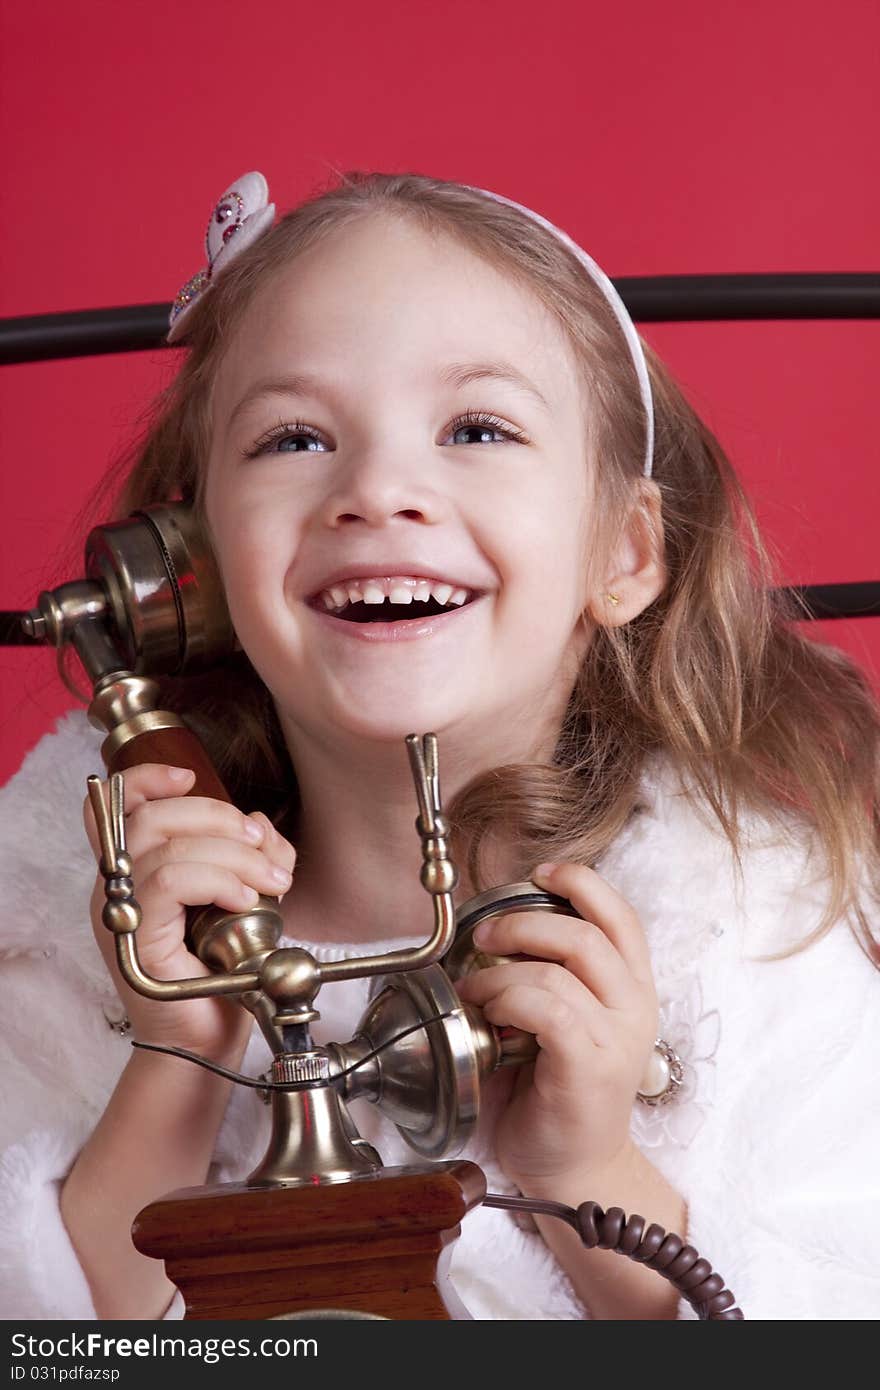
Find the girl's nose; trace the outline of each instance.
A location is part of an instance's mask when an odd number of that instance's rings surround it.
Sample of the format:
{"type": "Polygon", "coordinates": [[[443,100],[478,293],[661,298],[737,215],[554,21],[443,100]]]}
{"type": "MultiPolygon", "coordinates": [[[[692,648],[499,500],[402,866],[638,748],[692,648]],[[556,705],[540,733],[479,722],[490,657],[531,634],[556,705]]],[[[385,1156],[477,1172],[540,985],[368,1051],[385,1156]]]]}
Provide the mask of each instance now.
{"type": "Polygon", "coordinates": [[[335,527],[359,520],[372,527],[380,527],[396,516],[428,524],[437,524],[448,515],[449,504],[438,490],[432,475],[436,468],[429,459],[418,456],[418,451],[384,449],[364,453],[347,468],[338,472],[334,478],[335,485],[327,498],[323,511],[326,525],[335,527]]]}

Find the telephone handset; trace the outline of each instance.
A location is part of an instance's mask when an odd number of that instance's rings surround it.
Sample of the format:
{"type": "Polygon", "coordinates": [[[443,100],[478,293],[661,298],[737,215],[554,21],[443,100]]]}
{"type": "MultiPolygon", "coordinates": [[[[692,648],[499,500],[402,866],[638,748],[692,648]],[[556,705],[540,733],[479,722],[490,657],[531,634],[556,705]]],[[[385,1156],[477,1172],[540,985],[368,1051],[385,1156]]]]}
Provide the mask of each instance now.
{"type": "MultiPolygon", "coordinates": [[[[196,775],[190,794],[228,801],[232,800],[198,740],[178,714],[160,708],[157,676],[189,673],[211,667],[234,650],[235,639],[217,566],[190,503],[175,502],[143,508],[127,519],[95,527],[86,538],[84,578],[42,593],[34,610],[23,620],[27,633],[59,648],[69,645],[76,651],[92,687],[89,721],[108,733],[100,751],[110,774],[147,761],[190,767],[196,775]]],[[[187,915],[186,944],[198,955],[200,935],[211,935],[219,920],[217,909],[190,909],[187,915]]],[[[264,898],[249,916],[252,928],[265,938],[281,934],[276,903],[264,898]]]]}
{"type": "MultiPolygon", "coordinates": [[[[175,502],[144,508],[125,520],[95,528],[87,538],[85,578],[45,592],[23,622],[29,636],[76,650],[93,688],[88,718],[107,733],[101,752],[111,777],[108,809],[97,777],[89,777],[89,792],[99,832],[106,889],[103,923],[113,932],[120,973],[135,990],[156,1000],[232,995],[254,1014],[274,1056],[268,1077],[233,1079],[262,1088],[273,1110],[268,1151],[243,1185],[187,1190],[145,1208],[132,1229],[137,1249],[165,1260],[168,1276],[184,1290],[189,1317],[266,1316],[304,1308],[313,1316],[340,1316],[339,1308],[394,1317],[449,1317],[455,1300],[440,1274],[436,1256],[454,1239],[464,1214],[477,1203],[556,1215],[575,1227],[585,1244],[617,1250],[664,1273],[698,1309],[700,1318],[742,1318],[720,1276],[674,1233],[587,1201],[576,1211],[558,1204],[486,1193],[484,1175],[473,1162],[435,1162],[460,1152],[477,1123],[482,1083],[499,1066],[519,1064],[536,1056],[535,1039],[517,1030],[497,1030],[475,1007],[461,1004],[454,980],[489,962],[474,946],[471,933],[481,919],[537,908],[578,916],[571,903],[527,883],[506,884],[475,897],[456,911],[452,894],[458,880],[440,797],[436,735],[405,739],[419,808],[416,824],[422,847],[421,883],[431,897],[435,928],[421,947],[372,956],[320,963],[305,949],[278,946],[283,930],[276,900],[265,898],[243,915],[212,907],[187,910],[186,942],[211,973],[190,979],[160,982],[143,972],[135,943],[140,916],[126,848],[122,769],[148,761],[188,766],[196,772],[191,794],[231,800],[198,739],[178,714],[159,708],[159,676],[207,669],[235,650],[235,640],[217,567],[190,504],[175,502]],[[316,996],[325,983],[372,977],[372,998],[350,1042],[316,1046],[309,1035],[316,996]],[[385,1169],[378,1153],[358,1133],[347,1107],[357,1097],[375,1102],[429,1166],[385,1169]],[[322,1310],[328,1288],[335,1308],[322,1310]]],[[[221,1072],[203,1058],[179,1054],[221,1072]]]]}

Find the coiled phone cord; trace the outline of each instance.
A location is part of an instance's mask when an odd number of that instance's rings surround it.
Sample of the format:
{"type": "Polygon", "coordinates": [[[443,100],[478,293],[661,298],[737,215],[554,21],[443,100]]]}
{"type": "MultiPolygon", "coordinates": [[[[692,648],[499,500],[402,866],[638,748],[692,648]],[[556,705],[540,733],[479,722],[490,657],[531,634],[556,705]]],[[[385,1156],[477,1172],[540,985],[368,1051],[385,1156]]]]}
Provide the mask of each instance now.
{"type": "Polygon", "coordinates": [[[613,1207],[606,1211],[595,1201],[586,1201],[575,1209],[554,1201],[488,1193],[482,1201],[484,1206],[558,1217],[576,1231],[585,1247],[612,1250],[657,1271],[694,1307],[700,1320],[743,1320],[744,1316],[721,1276],[713,1271],[710,1263],[675,1233],[668,1233],[658,1224],[646,1225],[645,1218],[637,1214],[627,1218],[622,1208],[613,1207]]]}

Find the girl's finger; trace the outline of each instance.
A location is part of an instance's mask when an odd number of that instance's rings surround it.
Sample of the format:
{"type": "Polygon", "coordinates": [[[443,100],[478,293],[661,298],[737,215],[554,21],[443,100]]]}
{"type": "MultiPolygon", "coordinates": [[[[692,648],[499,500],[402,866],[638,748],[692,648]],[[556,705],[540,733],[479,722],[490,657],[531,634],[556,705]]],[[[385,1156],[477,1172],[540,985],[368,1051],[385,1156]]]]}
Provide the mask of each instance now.
{"type": "Polygon", "coordinates": [[[648,946],[640,920],[632,906],[595,871],[585,866],[566,861],[552,866],[547,872],[542,865],[533,872],[532,879],[538,886],[568,899],[583,918],[597,925],[607,936],[635,977],[644,983],[653,983],[648,946]]]}
{"type": "MultiPolygon", "coordinates": [[[[497,1009],[497,999],[506,996],[511,989],[523,988],[557,1000],[562,1010],[579,1020],[580,1029],[587,1028],[595,1044],[601,1046],[610,1041],[611,1032],[606,1010],[587,988],[567,970],[558,964],[536,960],[489,967],[476,971],[458,983],[456,987],[461,998],[484,1009],[493,1022],[499,1021],[489,1015],[489,1005],[497,1009]]],[[[502,1021],[534,1033],[537,1029],[524,1023],[517,1023],[511,1018],[502,1021]]]]}
{"type": "Polygon", "coordinates": [[[622,1009],[632,1002],[634,989],[639,985],[620,954],[604,932],[592,922],[543,912],[529,912],[482,922],[475,933],[475,944],[495,955],[525,955],[559,963],[587,988],[605,1007],[622,1009]]]}
{"type": "Polygon", "coordinates": [[[253,817],[247,817],[230,803],[195,796],[161,800],[150,800],[136,807],[126,819],[126,835],[129,852],[136,858],[156,849],[168,838],[190,836],[206,836],[223,838],[265,849],[265,827],[253,817]]]}
{"type": "MultiPolygon", "coordinates": [[[[161,798],[184,796],[193,783],[195,775],[192,770],[162,764],[146,763],[122,771],[126,815],[146,801],[161,798]]],[[[83,816],[85,828],[93,851],[97,857],[101,853],[90,798],[87,793],[83,803],[83,816]]],[[[109,779],[102,782],[101,789],[106,807],[110,807],[109,779]]]]}
{"type": "Polygon", "coordinates": [[[259,811],[250,812],[249,819],[260,825],[264,831],[264,837],[262,843],[262,848],[274,862],[293,871],[296,860],[296,851],[294,847],[276,828],[265,814],[259,811]]]}
{"type": "MultiPolygon", "coordinates": [[[[296,850],[276,829],[261,811],[247,816],[232,804],[211,798],[187,796],[187,789],[192,786],[194,775],[190,770],[157,764],[144,764],[124,771],[127,847],[132,857],[143,856],[171,836],[186,832],[205,835],[228,836],[260,847],[270,860],[285,869],[292,870],[296,859],[296,850]]],[[[100,848],[90,800],[87,795],[83,804],[84,823],[95,858],[100,858],[100,848]]],[[[109,781],[101,784],[105,803],[109,808],[109,781]]]]}
{"type": "Polygon", "coordinates": [[[497,1027],[514,1027],[534,1035],[542,1053],[543,1070],[560,1086],[579,1085],[608,1044],[594,1038],[585,1027],[582,1016],[554,994],[530,984],[511,984],[486,1003],[484,1010],[486,1018],[497,1027]]]}
{"type": "Polygon", "coordinates": [[[140,885],[162,868],[197,863],[204,865],[215,864],[234,874],[237,878],[259,892],[278,898],[290,888],[291,873],[274,863],[258,849],[223,838],[199,836],[182,836],[169,839],[134,862],[133,875],[136,896],[140,894],[140,885]]]}
{"type": "Polygon", "coordinates": [[[233,912],[239,912],[255,905],[258,900],[258,892],[251,886],[243,883],[234,872],[219,865],[188,862],[163,864],[145,878],[138,891],[137,898],[144,915],[160,929],[177,918],[184,906],[212,904],[233,912]]]}

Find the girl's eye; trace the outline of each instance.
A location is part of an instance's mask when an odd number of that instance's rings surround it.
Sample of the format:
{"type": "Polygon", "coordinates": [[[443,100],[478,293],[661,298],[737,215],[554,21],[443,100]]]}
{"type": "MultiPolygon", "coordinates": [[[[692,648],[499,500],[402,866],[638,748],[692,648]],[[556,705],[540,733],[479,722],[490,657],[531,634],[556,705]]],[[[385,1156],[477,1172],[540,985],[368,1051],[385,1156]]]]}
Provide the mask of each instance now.
{"type": "MultiPolygon", "coordinates": [[[[245,457],[252,458],[262,455],[303,452],[325,452],[326,448],[322,434],[307,423],[298,421],[292,424],[281,422],[261,438],[252,448],[245,451],[245,457]]],[[[453,420],[448,427],[447,436],[451,433],[453,445],[500,442],[492,436],[502,436],[502,441],[527,442],[526,437],[520,431],[491,414],[481,411],[469,410],[453,420]],[[470,435],[470,438],[456,438],[460,435],[470,435]]]]}
{"type": "Polygon", "coordinates": [[[292,424],[280,423],[260,439],[253,447],[245,452],[246,457],[251,458],[265,454],[309,451],[314,452],[325,451],[323,438],[321,434],[311,426],[301,422],[296,422],[292,424]]]}
{"type": "Polygon", "coordinates": [[[493,434],[501,434],[505,440],[526,443],[526,438],[521,432],[494,416],[484,412],[469,410],[451,422],[449,428],[452,433],[454,444],[466,444],[480,442],[494,443],[493,434]],[[454,438],[459,434],[470,434],[476,438],[460,439],[454,438]]]}

